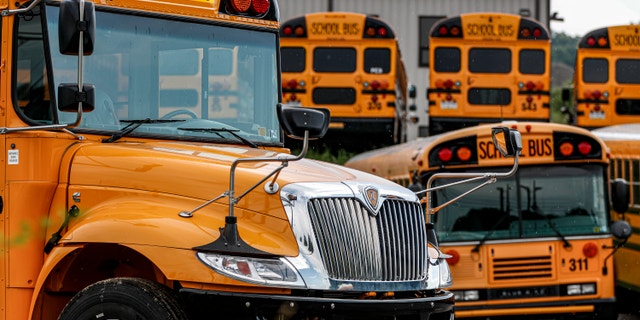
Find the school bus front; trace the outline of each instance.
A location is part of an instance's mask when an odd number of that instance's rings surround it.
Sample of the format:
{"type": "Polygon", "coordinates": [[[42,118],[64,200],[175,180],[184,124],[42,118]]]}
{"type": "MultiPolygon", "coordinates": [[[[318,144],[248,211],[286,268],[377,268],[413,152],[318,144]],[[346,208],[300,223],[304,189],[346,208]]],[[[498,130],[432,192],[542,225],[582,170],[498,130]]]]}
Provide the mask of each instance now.
{"type": "MultiPolygon", "coordinates": [[[[446,207],[434,215],[436,228],[439,232],[441,246],[453,257],[449,260],[455,280],[452,290],[456,296],[456,318],[523,315],[554,316],[577,314],[599,319],[616,319],[613,260],[610,255],[613,249],[609,212],[606,148],[602,142],[587,131],[564,125],[538,123],[516,123],[512,126],[521,132],[523,144],[518,170],[512,178],[502,180],[468,195],[453,206],[446,207]]],[[[423,175],[429,176],[427,168],[446,168],[455,172],[478,171],[478,167],[488,171],[497,171],[499,166],[506,166],[508,160],[503,158],[489,139],[470,130],[460,130],[441,143],[436,142],[423,159],[423,175]]],[[[437,192],[432,196],[436,204],[444,203],[464,190],[464,186],[437,192]]]]}
{"type": "Polygon", "coordinates": [[[329,112],[281,105],[278,3],[270,0],[158,1],[129,0],[100,2],[65,0],[0,2],[2,12],[0,86],[0,160],[0,243],[0,320],[158,319],[163,320],[230,319],[337,318],[341,319],[402,317],[416,319],[453,317],[453,295],[445,289],[451,281],[448,265],[432,240],[436,235],[427,229],[418,198],[412,192],[380,178],[340,166],[304,159],[310,139],[322,138],[329,123],[329,112]],[[293,156],[284,146],[283,135],[303,140],[303,152],[293,156]],[[389,243],[411,244],[388,252],[389,243]],[[422,257],[409,262],[401,256],[422,257]]]}

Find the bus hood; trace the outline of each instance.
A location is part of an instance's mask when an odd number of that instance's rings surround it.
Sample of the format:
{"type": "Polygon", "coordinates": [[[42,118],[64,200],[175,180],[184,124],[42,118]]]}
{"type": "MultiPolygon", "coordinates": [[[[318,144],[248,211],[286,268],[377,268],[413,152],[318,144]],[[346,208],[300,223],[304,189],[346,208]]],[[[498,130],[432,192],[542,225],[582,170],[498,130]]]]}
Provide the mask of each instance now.
{"type": "MultiPolygon", "coordinates": [[[[80,215],[70,223],[70,231],[65,241],[88,241],[128,243],[189,248],[208,243],[219,237],[219,228],[224,226],[224,218],[229,212],[229,185],[230,167],[237,158],[283,158],[292,156],[274,151],[227,145],[167,142],[127,143],[112,144],[81,144],[74,150],[68,169],[61,174],[61,183],[68,179],[67,201],[78,207],[80,215]],[[90,222],[102,230],[114,230],[113,232],[95,233],[96,227],[86,227],[90,222]],[[193,218],[179,217],[180,212],[193,212],[193,218]],[[218,198],[210,204],[203,205],[214,198],[218,198]]],[[[233,208],[241,233],[252,236],[270,234],[272,242],[265,241],[264,237],[249,240],[262,250],[284,255],[298,255],[298,249],[291,228],[291,220],[283,208],[282,192],[287,186],[304,185],[313,190],[322,188],[322,192],[330,192],[339,186],[353,193],[367,186],[374,186],[394,196],[417,200],[409,191],[387,180],[351,169],[324,162],[303,159],[288,164],[277,176],[278,192],[271,194],[266,192],[263,185],[259,185],[242,197],[233,208]]],[[[280,166],[282,162],[244,162],[235,169],[235,198],[239,197],[280,166]]]]}
{"type": "MultiPolygon", "coordinates": [[[[264,158],[275,159],[292,156],[274,151],[233,146],[198,144],[157,142],[159,143],[138,143],[94,144],[82,146],[75,152],[70,169],[69,185],[84,185],[130,189],[164,193],[207,200],[229,189],[230,165],[237,159],[250,158],[264,158]]],[[[281,186],[294,182],[325,182],[363,179],[370,183],[389,184],[387,180],[333,164],[305,159],[289,163],[276,179],[281,186]]],[[[245,190],[276,169],[282,162],[258,162],[242,162],[236,169],[236,192],[245,190]]]]}

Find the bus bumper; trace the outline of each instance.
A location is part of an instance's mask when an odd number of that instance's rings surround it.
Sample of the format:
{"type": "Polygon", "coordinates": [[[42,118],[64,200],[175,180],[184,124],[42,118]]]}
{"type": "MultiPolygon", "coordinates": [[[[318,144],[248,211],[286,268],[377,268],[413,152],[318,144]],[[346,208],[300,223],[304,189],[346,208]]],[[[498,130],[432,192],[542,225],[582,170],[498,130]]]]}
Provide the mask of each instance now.
{"type": "Polygon", "coordinates": [[[578,319],[581,314],[587,319],[617,319],[617,310],[615,297],[610,299],[601,299],[582,301],[577,302],[573,301],[566,301],[550,303],[509,304],[505,305],[475,306],[464,306],[456,305],[455,318],[478,318],[497,317],[520,316],[526,315],[536,319],[547,319],[546,316],[550,319],[555,319],[559,316],[566,315],[571,315],[571,319],[578,319]]]}
{"type": "Polygon", "coordinates": [[[441,291],[432,296],[415,298],[416,297],[383,299],[385,300],[374,299],[340,298],[341,293],[336,293],[335,296],[315,297],[310,296],[311,292],[304,292],[310,295],[271,295],[244,293],[236,293],[200,290],[183,288],[179,292],[180,297],[191,319],[212,319],[216,318],[237,319],[337,319],[345,320],[352,319],[428,319],[449,320],[454,318],[454,295],[447,291],[441,291]]]}

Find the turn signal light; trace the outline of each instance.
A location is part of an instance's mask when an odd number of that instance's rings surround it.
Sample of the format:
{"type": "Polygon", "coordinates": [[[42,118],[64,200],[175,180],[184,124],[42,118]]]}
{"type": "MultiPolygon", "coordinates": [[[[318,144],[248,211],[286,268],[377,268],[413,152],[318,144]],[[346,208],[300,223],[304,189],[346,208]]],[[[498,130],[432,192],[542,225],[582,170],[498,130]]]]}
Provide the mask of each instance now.
{"type": "Polygon", "coordinates": [[[596,256],[598,252],[598,248],[596,244],[592,242],[587,242],[583,247],[583,252],[584,256],[588,258],[592,258],[596,256]]]}

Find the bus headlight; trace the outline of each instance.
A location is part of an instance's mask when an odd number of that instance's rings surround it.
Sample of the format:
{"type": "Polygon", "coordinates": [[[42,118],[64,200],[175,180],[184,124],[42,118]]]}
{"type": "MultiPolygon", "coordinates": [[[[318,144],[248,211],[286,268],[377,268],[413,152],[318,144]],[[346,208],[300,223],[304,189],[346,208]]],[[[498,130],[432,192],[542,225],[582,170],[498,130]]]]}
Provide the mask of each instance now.
{"type": "Polygon", "coordinates": [[[466,290],[462,291],[453,291],[455,297],[455,301],[478,301],[480,298],[479,291],[477,290],[466,290]]]}
{"type": "Polygon", "coordinates": [[[594,283],[585,283],[581,284],[577,284],[567,285],[567,290],[566,288],[567,295],[583,295],[596,294],[596,284],[594,283]]]}
{"type": "Polygon", "coordinates": [[[294,267],[286,260],[282,258],[278,259],[270,259],[223,255],[210,253],[198,252],[197,255],[201,261],[219,273],[241,281],[252,283],[275,286],[300,287],[306,287],[301,277],[294,267]]]}

